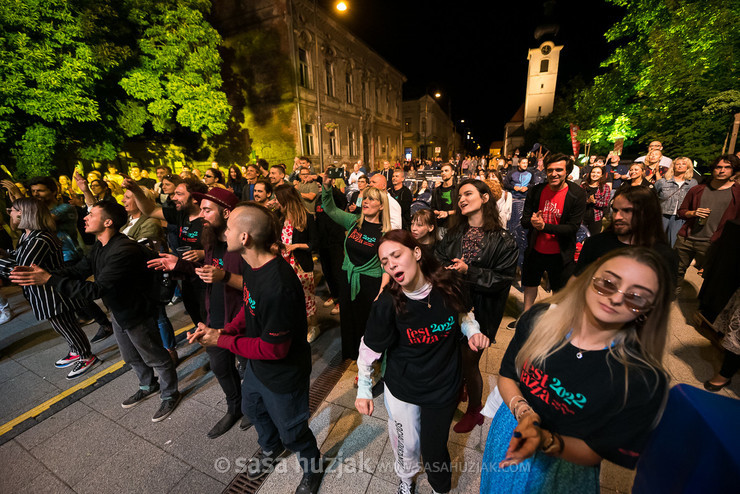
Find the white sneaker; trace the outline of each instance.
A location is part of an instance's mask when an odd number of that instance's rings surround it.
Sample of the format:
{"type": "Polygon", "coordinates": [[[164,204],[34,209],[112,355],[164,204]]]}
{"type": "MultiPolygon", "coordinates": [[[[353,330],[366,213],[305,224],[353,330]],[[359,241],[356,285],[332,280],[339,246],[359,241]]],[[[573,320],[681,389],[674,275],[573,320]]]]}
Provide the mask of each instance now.
{"type": "Polygon", "coordinates": [[[334,305],[335,303],[334,299],[330,297],[330,298],[326,300],[323,304],[324,307],[329,307],[334,305]]]}
{"type": "Polygon", "coordinates": [[[310,326],[308,329],[307,339],[308,343],[311,343],[316,340],[320,333],[320,328],[317,326],[310,326]]]}
{"type": "Polygon", "coordinates": [[[8,307],[0,309],[0,324],[7,322],[13,318],[13,314],[10,308],[8,307]]]}

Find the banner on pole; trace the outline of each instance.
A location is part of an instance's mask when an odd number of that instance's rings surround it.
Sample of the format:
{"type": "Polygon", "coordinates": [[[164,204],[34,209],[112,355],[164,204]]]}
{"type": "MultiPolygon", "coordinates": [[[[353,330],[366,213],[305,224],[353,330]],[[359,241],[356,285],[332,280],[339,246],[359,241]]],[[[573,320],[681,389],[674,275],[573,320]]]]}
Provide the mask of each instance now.
{"type": "Polygon", "coordinates": [[[570,124],[570,132],[573,152],[573,156],[578,157],[581,143],[577,140],[577,135],[580,128],[576,125],[570,124]]]}

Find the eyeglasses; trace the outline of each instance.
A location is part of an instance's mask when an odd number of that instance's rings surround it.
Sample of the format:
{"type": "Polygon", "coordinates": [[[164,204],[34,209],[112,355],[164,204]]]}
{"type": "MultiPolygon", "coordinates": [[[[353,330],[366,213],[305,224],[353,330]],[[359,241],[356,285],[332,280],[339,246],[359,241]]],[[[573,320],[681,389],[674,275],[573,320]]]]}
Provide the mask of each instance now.
{"type": "Polygon", "coordinates": [[[610,280],[599,277],[592,277],[592,287],[598,294],[607,297],[618,293],[622,294],[625,306],[634,312],[639,312],[647,310],[652,307],[652,303],[644,297],[636,293],[630,293],[620,290],[616,284],[610,280]]]}
{"type": "Polygon", "coordinates": [[[212,175],[206,174],[205,177],[208,178],[214,178],[214,176],[212,175]]]}

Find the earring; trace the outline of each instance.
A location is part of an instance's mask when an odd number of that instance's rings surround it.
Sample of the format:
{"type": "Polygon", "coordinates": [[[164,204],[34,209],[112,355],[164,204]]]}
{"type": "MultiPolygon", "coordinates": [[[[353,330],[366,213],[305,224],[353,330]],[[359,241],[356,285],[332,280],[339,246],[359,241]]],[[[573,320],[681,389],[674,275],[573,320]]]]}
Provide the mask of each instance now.
{"type": "Polygon", "coordinates": [[[647,318],[646,314],[642,313],[635,319],[635,323],[638,325],[643,325],[645,322],[647,318]]]}

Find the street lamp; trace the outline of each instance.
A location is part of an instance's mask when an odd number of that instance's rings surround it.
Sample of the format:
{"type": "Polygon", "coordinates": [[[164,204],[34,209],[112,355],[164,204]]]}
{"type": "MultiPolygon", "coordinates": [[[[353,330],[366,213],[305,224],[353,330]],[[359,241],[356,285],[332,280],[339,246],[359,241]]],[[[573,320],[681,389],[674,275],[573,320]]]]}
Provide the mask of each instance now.
{"type": "Polygon", "coordinates": [[[335,7],[338,11],[343,12],[347,11],[348,10],[348,6],[346,2],[342,1],[340,1],[336,3],[335,7]]]}

